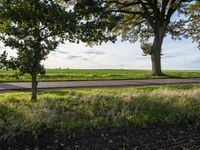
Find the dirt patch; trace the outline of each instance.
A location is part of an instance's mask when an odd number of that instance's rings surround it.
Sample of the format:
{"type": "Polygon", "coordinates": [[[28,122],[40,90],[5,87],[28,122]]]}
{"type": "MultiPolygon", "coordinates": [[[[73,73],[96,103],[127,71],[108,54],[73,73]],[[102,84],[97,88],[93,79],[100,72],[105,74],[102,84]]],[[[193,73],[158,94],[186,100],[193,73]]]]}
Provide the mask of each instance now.
{"type": "Polygon", "coordinates": [[[42,149],[53,150],[81,149],[102,150],[106,149],[109,150],[114,150],[118,149],[125,150],[129,149],[134,150],[162,149],[171,150],[179,150],[188,149],[193,150],[200,149],[200,125],[196,123],[178,124],[163,124],[159,123],[142,127],[125,127],[121,128],[99,129],[90,129],[82,131],[78,130],[72,131],[67,131],[60,133],[54,131],[49,129],[45,131],[36,138],[30,134],[26,133],[20,135],[10,136],[4,137],[6,136],[0,136],[0,149],[3,150],[8,150],[6,149],[15,150],[29,149],[38,150],[42,149]]]}

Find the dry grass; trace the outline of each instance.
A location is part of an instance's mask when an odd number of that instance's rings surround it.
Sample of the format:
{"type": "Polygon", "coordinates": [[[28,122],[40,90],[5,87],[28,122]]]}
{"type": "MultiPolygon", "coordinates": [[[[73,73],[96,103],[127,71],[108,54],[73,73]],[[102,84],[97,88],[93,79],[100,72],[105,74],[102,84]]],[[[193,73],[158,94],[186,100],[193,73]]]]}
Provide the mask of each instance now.
{"type": "Polygon", "coordinates": [[[138,88],[108,89],[81,90],[69,91],[65,91],[43,92],[39,94],[39,101],[36,103],[29,103],[30,93],[20,93],[0,94],[0,134],[13,134],[20,132],[28,131],[36,134],[48,128],[51,128],[58,131],[77,128],[81,129],[93,127],[95,128],[114,127],[127,126],[139,124],[141,125],[156,122],[164,122],[168,123],[183,122],[190,120],[198,120],[200,115],[200,84],[183,87],[183,86],[156,87],[138,88]]]}

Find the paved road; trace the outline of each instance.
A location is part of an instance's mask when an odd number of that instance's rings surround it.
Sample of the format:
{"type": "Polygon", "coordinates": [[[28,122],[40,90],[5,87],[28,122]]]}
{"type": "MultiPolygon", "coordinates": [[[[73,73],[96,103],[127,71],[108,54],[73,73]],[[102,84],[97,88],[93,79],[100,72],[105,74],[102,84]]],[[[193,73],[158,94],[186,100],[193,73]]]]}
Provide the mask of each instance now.
{"type": "MultiPolygon", "coordinates": [[[[119,87],[138,86],[158,85],[178,84],[189,83],[200,83],[200,78],[194,78],[192,79],[155,79],[135,80],[122,80],[96,81],[72,81],[52,82],[39,82],[38,85],[38,89],[65,89],[80,88],[84,88],[103,87],[119,87]]],[[[5,83],[0,83],[0,92],[7,91],[17,91],[30,90],[31,88],[31,83],[29,82],[3,82],[5,83]]]]}

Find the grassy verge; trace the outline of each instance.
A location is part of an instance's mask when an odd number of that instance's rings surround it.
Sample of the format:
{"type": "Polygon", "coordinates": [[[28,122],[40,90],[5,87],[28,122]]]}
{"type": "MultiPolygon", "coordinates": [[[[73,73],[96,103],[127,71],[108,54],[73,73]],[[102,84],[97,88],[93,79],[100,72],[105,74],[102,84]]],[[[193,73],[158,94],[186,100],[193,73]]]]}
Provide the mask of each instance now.
{"type": "Polygon", "coordinates": [[[174,123],[192,120],[200,119],[200,84],[193,84],[189,85],[176,85],[164,87],[144,87],[130,88],[108,89],[99,89],[77,90],[70,91],[66,90],[46,92],[39,92],[39,101],[36,103],[30,103],[30,93],[14,93],[0,94],[0,135],[14,134],[20,132],[30,132],[33,134],[38,134],[44,130],[50,128],[59,131],[67,130],[71,129],[100,128],[116,127],[137,125],[141,125],[158,122],[165,123],[174,123]]]}
{"type": "MultiPolygon", "coordinates": [[[[151,72],[148,70],[78,70],[68,69],[70,70],[64,69],[54,69],[50,70],[47,70],[47,71],[46,75],[37,77],[39,78],[37,79],[41,81],[46,81],[65,80],[108,80],[127,79],[142,79],[157,78],[150,75],[151,72]]],[[[0,70],[0,82],[11,81],[29,81],[31,80],[29,75],[25,75],[18,77],[15,76],[16,72],[11,70],[6,71],[4,70],[0,70]]],[[[200,71],[173,71],[168,70],[164,71],[164,73],[169,76],[162,78],[195,78],[199,77],[200,79],[200,71]]]]}

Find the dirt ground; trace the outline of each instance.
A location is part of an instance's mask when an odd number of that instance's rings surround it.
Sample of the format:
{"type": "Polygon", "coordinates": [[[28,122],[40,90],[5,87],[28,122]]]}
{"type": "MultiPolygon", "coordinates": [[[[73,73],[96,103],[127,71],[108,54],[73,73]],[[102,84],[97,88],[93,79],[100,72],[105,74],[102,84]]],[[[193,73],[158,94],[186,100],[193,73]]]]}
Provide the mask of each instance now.
{"type": "Polygon", "coordinates": [[[196,150],[200,149],[200,125],[197,123],[168,124],[158,123],[142,127],[137,126],[131,127],[116,128],[104,129],[94,129],[67,131],[60,133],[54,131],[49,129],[45,131],[36,137],[28,133],[12,136],[0,136],[0,150],[30,150],[68,150],[106,150],[155,150],[159,149],[170,150],[196,150]]]}

